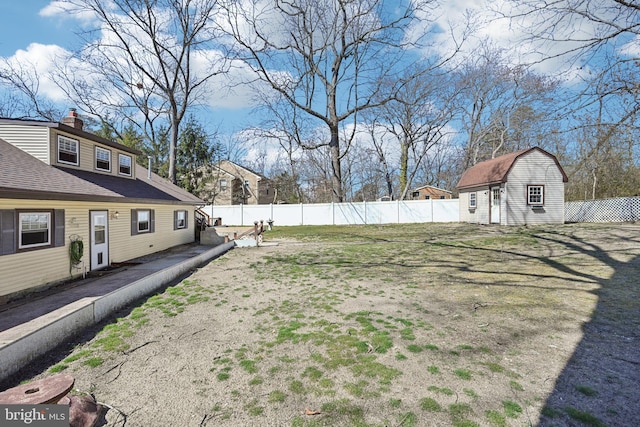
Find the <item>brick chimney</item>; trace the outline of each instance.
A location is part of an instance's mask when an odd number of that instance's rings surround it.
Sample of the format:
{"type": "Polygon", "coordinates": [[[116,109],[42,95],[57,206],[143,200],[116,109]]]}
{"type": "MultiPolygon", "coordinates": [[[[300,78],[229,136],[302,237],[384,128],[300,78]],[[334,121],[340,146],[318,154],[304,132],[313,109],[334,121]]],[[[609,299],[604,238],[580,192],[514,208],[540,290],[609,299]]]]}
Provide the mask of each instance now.
{"type": "Polygon", "coordinates": [[[68,115],[62,119],[62,123],[66,125],[70,126],[76,129],[82,130],[83,128],[83,121],[79,118],[75,108],[71,108],[68,115]]]}

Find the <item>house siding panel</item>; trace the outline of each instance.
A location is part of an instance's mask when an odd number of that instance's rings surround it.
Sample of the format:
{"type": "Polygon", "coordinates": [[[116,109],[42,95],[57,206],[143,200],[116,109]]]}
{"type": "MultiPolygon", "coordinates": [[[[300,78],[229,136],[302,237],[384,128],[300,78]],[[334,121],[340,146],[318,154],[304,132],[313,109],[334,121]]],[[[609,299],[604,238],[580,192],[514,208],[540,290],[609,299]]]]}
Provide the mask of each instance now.
{"type": "Polygon", "coordinates": [[[490,204],[488,189],[485,187],[479,187],[464,190],[459,192],[460,210],[460,221],[477,224],[487,224],[489,221],[489,202],[490,204]],[[476,192],[476,210],[469,210],[468,206],[469,192],[476,192]]]}
{"type": "Polygon", "coordinates": [[[548,156],[538,151],[532,151],[517,160],[508,176],[507,188],[505,200],[508,200],[508,207],[504,206],[503,212],[506,212],[506,225],[518,225],[552,223],[564,223],[564,186],[563,177],[554,160],[548,156]],[[544,209],[534,209],[527,204],[527,185],[544,185],[544,209]]]}
{"type": "MultiPolygon", "coordinates": [[[[89,218],[91,210],[108,210],[110,214],[109,219],[109,244],[110,262],[121,262],[167,249],[182,244],[193,242],[195,235],[193,225],[194,206],[179,207],[188,211],[188,227],[180,230],[173,230],[173,215],[176,205],[135,205],[123,203],[76,202],[62,202],[0,199],[0,210],[25,209],[47,209],[64,210],[65,226],[64,246],[35,250],[0,256],[0,297],[13,294],[17,295],[66,280],[70,277],[69,266],[69,253],[70,235],[82,239],[84,243],[84,253],[83,260],[87,269],[89,268],[90,252],[89,218]],[[136,236],[130,236],[130,209],[132,208],[155,209],[155,232],[136,236]],[[118,219],[110,216],[118,211],[118,219]]],[[[81,275],[82,269],[74,269],[71,274],[75,276],[81,275]]]]}
{"type": "Polygon", "coordinates": [[[85,170],[90,172],[116,176],[126,179],[135,179],[135,165],[136,159],[133,154],[123,151],[82,138],[62,132],[56,131],[51,132],[50,146],[53,163],[58,166],[62,167],[85,170]],[[79,141],[79,164],[78,166],[57,162],[57,147],[58,135],[62,135],[69,138],[79,141]],[[99,170],[95,166],[96,153],[96,146],[107,150],[111,153],[110,162],[111,171],[99,170]],[[119,154],[124,154],[132,158],[131,172],[131,176],[123,175],[119,174],[119,154]]]}
{"type": "Polygon", "coordinates": [[[21,126],[4,124],[0,126],[0,138],[8,142],[35,157],[47,164],[51,164],[48,134],[50,128],[37,126],[21,126]]]}

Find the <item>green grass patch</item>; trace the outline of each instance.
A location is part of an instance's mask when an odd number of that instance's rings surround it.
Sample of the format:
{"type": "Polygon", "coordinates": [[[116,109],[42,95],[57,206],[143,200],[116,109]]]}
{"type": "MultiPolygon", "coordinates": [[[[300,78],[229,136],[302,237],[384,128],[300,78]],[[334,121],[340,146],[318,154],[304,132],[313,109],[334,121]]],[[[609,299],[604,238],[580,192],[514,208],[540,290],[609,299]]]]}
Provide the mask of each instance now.
{"type": "Polygon", "coordinates": [[[433,365],[432,365],[427,368],[427,370],[428,372],[434,375],[438,374],[440,371],[438,367],[433,365]]]}
{"type": "Polygon", "coordinates": [[[90,350],[85,349],[65,358],[62,362],[63,363],[70,363],[88,356],[92,354],[92,351],[90,350]]]}
{"type": "Polygon", "coordinates": [[[239,365],[247,372],[251,374],[254,374],[258,372],[258,370],[256,366],[256,361],[252,360],[244,359],[239,362],[239,365]]]}
{"type": "Polygon", "coordinates": [[[420,406],[422,410],[432,412],[438,412],[442,410],[442,408],[438,402],[435,399],[427,397],[420,400],[420,406]]]}
{"type": "Polygon", "coordinates": [[[489,424],[493,426],[500,427],[506,427],[506,418],[501,412],[493,410],[489,410],[485,411],[485,417],[489,424]]]}
{"type": "Polygon", "coordinates": [[[588,386],[580,385],[579,385],[574,388],[578,391],[586,396],[592,397],[597,395],[598,393],[596,390],[588,386]]]}
{"type": "Polygon", "coordinates": [[[391,398],[388,403],[390,407],[396,409],[400,407],[402,403],[401,399],[395,399],[391,398]]]}
{"type": "Polygon", "coordinates": [[[456,369],[455,371],[454,369],[454,374],[461,379],[466,380],[471,380],[472,376],[472,374],[470,370],[464,369],[456,369]]]}
{"type": "Polygon", "coordinates": [[[283,392],[279,390],[274,390],[269,393],[268,398],[268,402],[273,403],[280,403],[284,402],[286,398],[286,394],[283,392]]]}
{"type": "Polygon", "coordinates": [[[567,407],[563,409],[571,418],[585,424],[590,427],[605,427],[604,423],[596,417],[590,413],[581,411],[572,407],[567,407]]]}
{"type": "Polygon", "coordinates": [[[51,373],[58,373],[63,371],[67,369],[68,367],[69,366],[63,363],[59,363],[51,367],[48,371],[51,373]]]}
{"type": "Polygon", "coordinates": [[[94,368],[99,366],[103,364],[104,362],[103,358],[99,357],[93,357],[84,361],[83,364],[90,367],[94,368]]]}
{"type": "Polygon", "coordinates": [[[485,366],[487,366],[491,372],[498,373],[500,373],[505,372],[505,368],[499,364],[498,363],[494,363],[490,362],[489,363],[485,363],[485,366]]]}
{"type": "Polygon", "coordinates": [[[407,346],[407,350],[412,353],[418,353],[423,351],[423,348],[419,345],[413,344],[411,344],[407,346]]]}
{"type": "Polygon", "coordinates": [[[454,393],[451,389],[447,388],[441,388],[437,386],[433,385],[428,387],[428,390],[433,392],[443,394],[449,396],[455,395],[454,394],[454,393]]]}
{"type": "Polygon", "coordinates": [[[522,412],[522,409],[519,404],[516,403],[512,401],[502,401],[503,404],[505,415],[510,418],[518,418],[522,412]]]}
{"type": "Polygon", "coordinates": [[[524,391],[524,387],[519,383],[513,380],[512,379],[509,383],[511,388],[516,391],[524,391]]]}
{"type": "Polygon", "coordinates": [[[463,391],[466,395],[475,400],[477,400],[479,396],[478,395],[474,390],[466,388],[464,388],[463,391]]]}
{"type": "Polygon", "coordinates": [[[434,344],[427,344],[423,347],[428,350],[435,351],[439,350],[438,346],[434,344]]]}

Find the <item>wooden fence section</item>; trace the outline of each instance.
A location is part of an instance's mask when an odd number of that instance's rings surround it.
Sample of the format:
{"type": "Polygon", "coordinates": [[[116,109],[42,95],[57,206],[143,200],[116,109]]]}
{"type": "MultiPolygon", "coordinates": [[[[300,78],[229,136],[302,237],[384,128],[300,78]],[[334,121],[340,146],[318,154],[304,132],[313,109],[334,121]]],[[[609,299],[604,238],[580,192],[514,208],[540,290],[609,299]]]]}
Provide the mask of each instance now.
{"type": "Polygon", "coordinates": [[[624,198],[617,198],[587,201],[565,202],[565,222],[629,222],[640,221],[640,197],[626,197],[624,198]]]}

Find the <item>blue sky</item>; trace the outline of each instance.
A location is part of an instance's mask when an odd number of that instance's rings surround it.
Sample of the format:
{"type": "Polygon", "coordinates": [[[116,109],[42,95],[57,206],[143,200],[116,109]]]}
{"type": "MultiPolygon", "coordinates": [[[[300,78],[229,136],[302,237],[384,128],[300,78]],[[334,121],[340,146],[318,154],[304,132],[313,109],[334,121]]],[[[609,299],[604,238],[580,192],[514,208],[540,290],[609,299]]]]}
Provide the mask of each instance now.
{"type": "MultiPolygon", "coordinates": [[[[39,72],[43,75],[52,64],[46,57],[57,49],[73,50],[78,47],[79,39],[74,33],[84,21],[47,7],[56,2],[52,0],[1,0],[0,5],[0,57],[25,59],[32,62],[39,62],[41,66],[39,72]],[[49,13],[40,13],[46,9],[49,13]]],[[[495,19],[495,15],[491,15],[490,8],[508,7],[508,0],[488,0],[486,4],[481,0],[446,0],[442,4],[438,14],[437,23],[441,28],[446,28],[452,23],[458,32],[463,30],[462,22],[465,12],[470,11],[476,20],[476,34],[465,46],[466,53],[471,56],[482,39],[488,39],[497,47],[501,47],[508,51],[515,63],[532,49],[529,44],[516,42],[524,33],[518,33],[515,26],[504,19],[495,19]]],[[[198,114],[198,118],[210,131],[219,130],[222,134],[231,135],[252,124],[256,116],[251,112],[249,91],[244,88],[238,88],[236,93],[227,96],[219,90],[208,101],[210,106],[204,114],[198,114]]],[[[50,82],[42,81],[40,88],[42,95],[60,103],[65,108],[74,107],[65,100],[63,94],[50,82]]],[[[547,72],[556,72],[566,67],[561,58],[538,64],[538,71],[547,72]]],[[[436,53],[450,53],[452,40],[443,38],[436,48],[436,53]]],[[[568,76],[579,81],[580,74],[588,72],[588,68],[569,67],[568,76]]],[[[640,50],[640,43],[630,43],[627,49],[637,55],[640,50]]],[[[572,30],[569,28],[559,28],[560,33],[572,30]]],[[[590,25],[585,25],[584,29],[590,29],[590,25]]],[[[234,73],[242,72],[235,68],[234,73]]]]}
{"type": "Polygon", "coordinates": [[[74,34],[60,19],[40,16],[39,12],[50,3],[49,0],[36,0],[8,1],[0,1],[0,27],[2,34],[0,41],[0,56],[4,57],[13,55],[17,49],[26,49],[29,44],[35,42],[45,44],[55,44],[63,46],[73,43],[74,34]]]}

